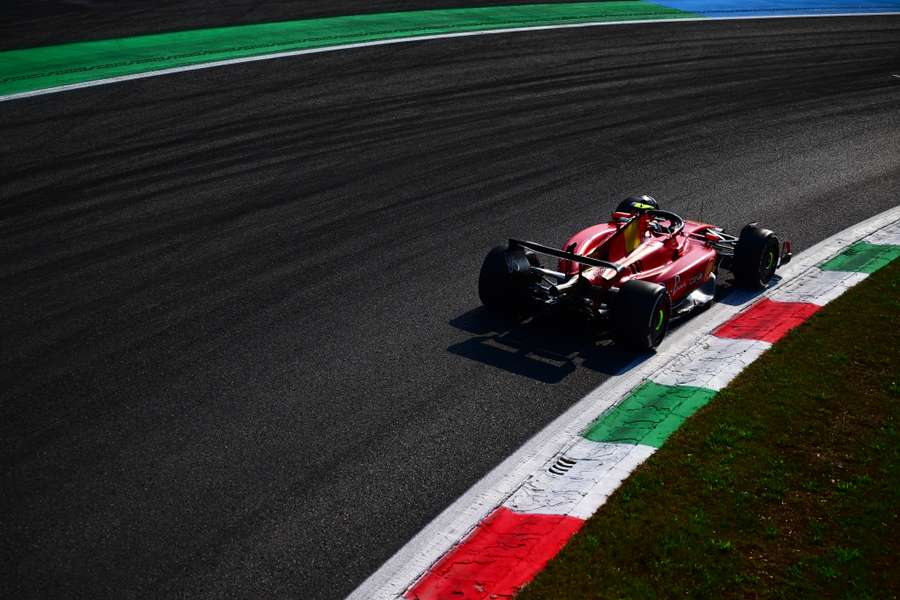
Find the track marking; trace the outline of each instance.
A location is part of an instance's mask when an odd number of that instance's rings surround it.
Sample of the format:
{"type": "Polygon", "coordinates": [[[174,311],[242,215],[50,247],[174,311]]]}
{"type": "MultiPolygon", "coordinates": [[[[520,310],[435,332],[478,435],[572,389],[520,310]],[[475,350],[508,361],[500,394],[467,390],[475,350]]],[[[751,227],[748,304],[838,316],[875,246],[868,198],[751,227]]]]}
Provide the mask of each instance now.
{"type": "Polygon", "coordinates": [[[828,18],[887,16],[900,15],[898,11],[878,12],[840,13],[808,15],[716,17],[696,18],[650,19],[626,21],[605,21],[486,30],[406,37],[267,54],[211,62],[120,76],[22,92],[0,96],[0,102],[15,100],[123,82],[207,69],[268,60],[386,45],[443,39],[552,30],[610,26],[689,22],[732,21],[777,19],[828,18]]]}

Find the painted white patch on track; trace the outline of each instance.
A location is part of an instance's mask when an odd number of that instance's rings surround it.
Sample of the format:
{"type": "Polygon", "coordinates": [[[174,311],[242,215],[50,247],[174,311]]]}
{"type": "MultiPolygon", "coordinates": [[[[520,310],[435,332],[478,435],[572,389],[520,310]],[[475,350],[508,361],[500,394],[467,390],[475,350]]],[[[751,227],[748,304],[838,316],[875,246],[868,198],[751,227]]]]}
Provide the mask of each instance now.
{"type": "Polygon", "coordinates": [[[695,346],[676,358],[668,365],[652,376],[651,380],[661,385],[701,387],[718,391],[732,381],[743,369],[757,358],[772,345],[766,342],[753,340],[720,338],[712,335],[707,335],[695,346]]]}
{"type": "Polygon", "coordinates": [[[900,223],[894,223],[864,238],[863,241],[874,244],[900,245],[900,223]]]}
{"type": "Polygon", "coordinates": [[[827,271],[819,269],[814,269],[788,282],[784,285],[773,291],[770,297],[773,301],[814,303],[820,305],[827,304],[867,277],[866,273],[836,271],[827,271]]]}
{"type": "MultiPolygon", "coordinates": [[[[609,497],[633,471],[650,457],[657,449],[646,445],[633,445],[630,452],[618,463],[611,469],[598,478],[595,484],[588,492],[579,504],[575,506],[569,515],[576,518],[587,519],[596,512],[598,508],[604,504],[609,497]]],[[[596,444],[587,440],[580,440],[587,444],[596,444]]]]}
{"type": "Polygon", "coordinates": [[[503,505],[507,508],[522,513],[567,515],[584,519],[595,511],[616,488],[619,482],[629,475],[633,469],[656,450],[650,446],[595,442],[580,437],[572,447],[559,455],[543,469],[530,476],[525,482],[503,505]]]}
{"type": "Polygon", "coordinates": [[[717,17],[700,18],[650,19],[626,21],[607,21],[497,29],[406,37],[282,52],[210,62],[132,74],[83,82],[0,96],[0,102],[58,93],[122,82],[253,62],[385,45],[398,44],[441,39],[551,30],[622,25],[638,25],[664,23],[757,20],[775,19],[861,17],[900,15],[900,12],[860,12],[862,13],[768,16],[717,17]]]}

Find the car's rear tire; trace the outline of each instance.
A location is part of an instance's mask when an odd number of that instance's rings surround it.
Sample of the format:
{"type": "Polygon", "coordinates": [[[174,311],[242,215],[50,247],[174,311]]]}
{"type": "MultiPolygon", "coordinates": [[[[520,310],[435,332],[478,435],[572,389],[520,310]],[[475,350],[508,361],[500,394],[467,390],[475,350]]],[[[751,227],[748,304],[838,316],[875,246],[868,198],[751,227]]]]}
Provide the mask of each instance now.
{"type": "Polygon", "coordinates": [[[526,312],[530,306],[526,291],[529,282],[528,267],[537,263],[537,257],[512,252],[505,246],[496,246],[490,250],[484,260],[479,274],[478,287],[479,296],[484,306],[493,312],[513,316],[526,312]]]}
{"type": "Polygon", "coordinates": [[[780,252],[778,239],[772,231],[760,228],[752,224],[748,224],[742,229],[735,248],[732,266],[732,271],[739,286],[752,289],[761,289],[765,287],[773,276],[778,265],[780,252]]]}
{"type": "Polygon", "coordinates": [[[621,286],[613,300],[611,309],[612,330],[616,343],[630,350],[647,351],[659,345],[667,333],[671,315],[671,301],[665,288],[658,284],[637,280],[630,280],[621,286]]]}

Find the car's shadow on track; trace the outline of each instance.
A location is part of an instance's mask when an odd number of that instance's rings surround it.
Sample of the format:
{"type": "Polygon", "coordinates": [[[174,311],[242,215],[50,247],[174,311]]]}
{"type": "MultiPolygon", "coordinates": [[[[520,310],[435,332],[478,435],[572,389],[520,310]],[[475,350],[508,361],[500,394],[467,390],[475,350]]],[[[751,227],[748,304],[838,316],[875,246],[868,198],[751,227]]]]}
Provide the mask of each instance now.
{"type": "Polygon", "coordinates": [[[541,314],[523,321],[514,320],[494,315],[483,307],[478,307],[451,320],[450,325],[476,336],[448,347],[448,352],[545,383],[559,383],[579,368],[584,368],[608,375],[622,374],[652,355],[634,353],[617,348],[612,342],[608,333],[594,325],[553,313],[541,314]]]}
{"type": "MultiPolygon", "coordinates": [[[[580,367],[608,375],[620,375],[654,355],[623,350],[614,345],[609,334],[597,325],[549,312],[523,320],[516,320],[494,314],[480,306],[449,321],[454,328],[473,334],[474,337],[448,347],[448,351],[456,355],[545,383],[558,384],[580,367]]],[[[730,281],[721,286],[716,295],[716,302],[734,306],[746,304],[760,295],[765,290],[747,290],[735,287],[730,281]]],[[[689,315],[672,323],[672,330],[689,325],[691,319],[689,315]]],[[[781,277],[775,276],[768,287],[777,284],[781,277]]]]}

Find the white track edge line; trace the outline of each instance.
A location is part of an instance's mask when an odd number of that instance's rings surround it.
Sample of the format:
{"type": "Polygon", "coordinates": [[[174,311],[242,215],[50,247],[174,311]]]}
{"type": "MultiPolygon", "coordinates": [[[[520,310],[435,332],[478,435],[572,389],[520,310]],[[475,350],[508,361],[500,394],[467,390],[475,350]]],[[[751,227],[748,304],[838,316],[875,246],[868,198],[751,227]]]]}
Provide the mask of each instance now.
{"type": "MultiPolygon", "coordinates": [[[[613,376],[572,406],[486,475],[436,517],[348,596],[348,600],[385,600],[397,598],[433,564],[495,508],[505,502],[528,478],[531,474],[573,443],[587,425],[655,371],[688,349],[728,318],[746,308],[747,303],[736,306],[717,304],[692,319],[689,325],[681,327],[666,339],[665,348],[620,376],[613,376]]],[[[856,241],[900,219],[900,204],[829,237],[795,256],[793,260],[781,270],[782,281],[786,282],[814,267],[856,241]]],[[[775,285],[766,294],[778,289],[775,285]]]]}
{"type": "Polygon", "coordinates": [[[620,21],[598,21],[553,25],[507,28],[406,37],[273,53],[170,68],[58,86],[0,96],[0,102],[4,102],[128,81],[253,62],[321,53],[385,45],[431,40],[548,30],[623,25],[688,22],[815,18],[890,16],[900,15],[900,11],[879,12],[837,13],[806,15],[777,15],[691,18],[651,19],[620,21]]]}

